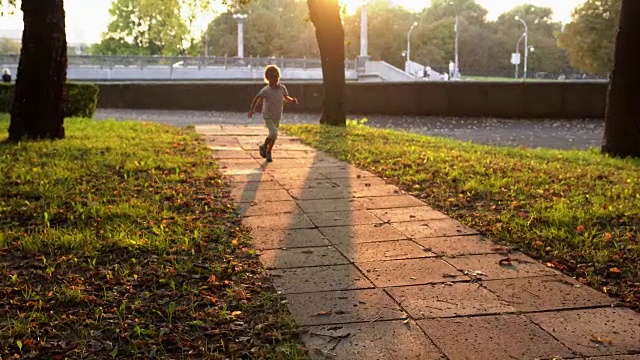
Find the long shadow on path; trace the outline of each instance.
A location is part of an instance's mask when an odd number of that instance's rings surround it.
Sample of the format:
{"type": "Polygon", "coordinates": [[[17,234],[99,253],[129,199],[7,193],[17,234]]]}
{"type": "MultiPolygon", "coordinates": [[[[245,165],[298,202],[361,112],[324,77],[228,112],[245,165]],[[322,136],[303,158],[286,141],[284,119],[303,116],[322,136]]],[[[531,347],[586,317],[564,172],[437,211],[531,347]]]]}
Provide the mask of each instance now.
{"type": "MultiPolygon", "coordinates": [[[[222,128],[222,132],[233,135],[239,150],[236,159],[221,160],[227,174],[233,178],[234,197],[239,202],[245,225],[250,227],[255,246],[276,287],[286,298],[293,317],[306,331],[303,337],[312,357],[318,359],[500,359],[569,358],[629,354],[618,359],[632,359],[640,353],[640,316],[629,309],[612,307],[612,299],[534,261],[523,254],[495,244],[381,179],[304,145],[295,139],[282,137],[275,146],[273,163],[261,163],[256,146],[265,134],[254,128],[222,128]]],[[[322,130],[327,142],[334,132],[322,130]]]]}

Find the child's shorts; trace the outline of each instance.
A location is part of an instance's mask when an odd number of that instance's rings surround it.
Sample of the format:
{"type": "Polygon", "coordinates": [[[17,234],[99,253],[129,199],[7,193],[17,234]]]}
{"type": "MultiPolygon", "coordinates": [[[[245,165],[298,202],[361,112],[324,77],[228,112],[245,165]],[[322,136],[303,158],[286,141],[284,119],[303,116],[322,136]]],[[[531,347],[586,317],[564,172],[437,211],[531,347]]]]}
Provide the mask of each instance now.
{"type": "Polygon", "coordinates": [[[264,120],[265,124],[269,131],[269,138],[273,139],[274,141],[278,136],[278,131],[280,120],[278,119],[269,119],[265,118],[264,120]]]}

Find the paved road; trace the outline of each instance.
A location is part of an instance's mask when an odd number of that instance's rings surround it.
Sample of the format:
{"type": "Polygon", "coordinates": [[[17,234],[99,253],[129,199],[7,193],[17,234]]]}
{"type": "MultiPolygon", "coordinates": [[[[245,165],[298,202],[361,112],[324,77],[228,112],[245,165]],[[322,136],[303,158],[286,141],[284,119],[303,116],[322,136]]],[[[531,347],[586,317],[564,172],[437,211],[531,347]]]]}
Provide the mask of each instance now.
{"type": "MultiPolygon", "coordinates": [[[[603,134],[604,122],[600,120],[519,120],[480,118],[476,119],[430,117],[370,115],[368,125],[375,127],[409,131],[415,133],[446,137],[483,144],[535,148],[540,147],[562,149],[586,149],[600,146],[603,134]]],[[[260,118],[248,119],[245,113],[204,111],[133,110],[123,109],[99,109],[96,115],[98,119],[113,118],[123,120],[144,120],[180,126],[207,124],[259,124],[260,118]]],[[[283,123],[317,123],[319,114],[286,114],[283,123]]],[[[349,118],[361,118],[362,116],[353,115],[349,118]]]]}

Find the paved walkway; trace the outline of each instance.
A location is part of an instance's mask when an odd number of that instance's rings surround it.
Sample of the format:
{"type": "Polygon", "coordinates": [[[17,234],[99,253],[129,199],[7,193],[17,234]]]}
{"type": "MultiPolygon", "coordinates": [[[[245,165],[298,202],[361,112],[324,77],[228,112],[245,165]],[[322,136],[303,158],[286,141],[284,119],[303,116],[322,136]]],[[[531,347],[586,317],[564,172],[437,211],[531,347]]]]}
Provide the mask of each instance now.
{"type": "Polygon", "coordinates": [[[640,314],[627,308],[615,306],[614,300],[519,253],[484,239],[475,232],[372,174],[330,157],[303,144],[295,138],[281,136],[274,151],[274,163],[265,163],[256,150],[267,134],[262,127],[211,125],[196,127],[205,137],[233,189],[232,193],[244,217],[244,224],[250,228],[255,246],[277,289],[285,295],[290,310],[299,326],[309,330],[302,336],[314,359],[384,360],[407,359],[518,359],[557,358],[640,359],[640,314]]]}

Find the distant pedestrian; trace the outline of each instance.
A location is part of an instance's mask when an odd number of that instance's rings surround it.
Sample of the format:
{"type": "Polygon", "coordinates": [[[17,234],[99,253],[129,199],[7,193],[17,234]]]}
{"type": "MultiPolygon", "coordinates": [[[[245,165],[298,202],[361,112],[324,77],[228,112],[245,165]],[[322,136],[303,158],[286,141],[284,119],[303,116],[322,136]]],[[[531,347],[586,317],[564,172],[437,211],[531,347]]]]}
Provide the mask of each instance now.
{"type": "Polygon", "coordinates": [[[262,112],[265,125],[269,130],[269,134],[263,145],[260,145],[259,149],[261,157],[266,158],[267,162],[272,162],[272,150],[278,135],[278,130],[283,111],[284,102],[298,104],[297,98],[290,96],[286,87],[280,83],[280,71],[278,67],[274,65],[270,65],[265,68],[264,77],[268,85],[261,89],[253,101],[248,115],[251,119],[261,101],[262,101],[262,112]]]}
{"type": "Polygon", "coordinates": [[[451,60],[449,64],[449,78],[454,78],[455,76],[455,63],[451,60]]]}
{"type": "Polygon", "coordinates": [[[12,80],[12,78],[10,70],[6,68],[5,67],[2,71],[2,81],[5,83],[10,83],[12,80]]]}

